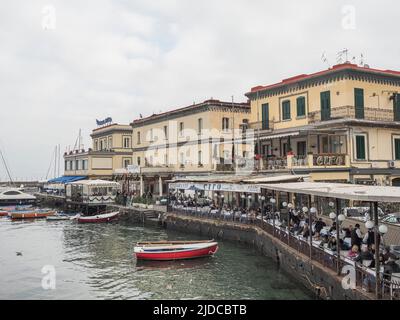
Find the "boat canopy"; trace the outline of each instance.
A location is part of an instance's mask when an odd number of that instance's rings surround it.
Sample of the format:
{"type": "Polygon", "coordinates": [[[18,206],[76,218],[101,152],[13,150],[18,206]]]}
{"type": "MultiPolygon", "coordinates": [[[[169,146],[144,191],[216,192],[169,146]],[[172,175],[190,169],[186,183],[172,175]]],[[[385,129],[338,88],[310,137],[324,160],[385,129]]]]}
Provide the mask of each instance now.
{"type": "Polygon", "coordinates": [[[74,185],[78,185],[94,187],[118,187],[121,185],[117,182],[104,180],[84,180],[82,181],[77,181],[69,183],[69,184],[74,185]]]}
{"type": "Polygon", "coordinates": [[[87,177],[85,176],[62,176],[48,181],[49,184],[66,184],[77,181],[87,179],[87,177]]]}

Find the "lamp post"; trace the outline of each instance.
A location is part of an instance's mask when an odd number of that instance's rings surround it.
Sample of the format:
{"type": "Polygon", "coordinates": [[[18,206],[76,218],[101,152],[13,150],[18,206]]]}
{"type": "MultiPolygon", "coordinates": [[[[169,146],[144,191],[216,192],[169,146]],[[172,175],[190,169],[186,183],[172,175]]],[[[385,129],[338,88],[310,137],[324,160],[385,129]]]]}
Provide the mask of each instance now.
{"type": "Polygon", "coordinates": [[[312,259],[312,250],[313,246],[312,242],[313,236],[312,225],[313,219],[313,215],[316,215],[317,211],[318,210],[314,207],[311,207],[309,211],[309,221],[310,225],[309,227],[310,237],[309,241],[310,247],[310,259],[312,259]]]}
{"type": "Polygon", "coordinates": [[[373,210],[374,224],[376,227],[376,229],[374,233],[375,251],[375,259],[376,279],[376,298],[379,299],[380,297],[380,282],[381,284],[380,275],[380,259],[379,261],[380,253],[380,247],[378,229],[379,222],[378,213],[378,203],[374,201],[372,208],[373,210]]]}
{"type": "Polygon", "coordinates": [[[270,202],[272,206],[271,210],[272,210],[273,227],[273,234],[275,237],[275,209],[276,199],[272,197],[270,200],[270,202]]]}
{"type": "Polygon", "coordinates": [[[262,195],[260,198],[261,202],[261,217],[263,223],[264,215],[264,208],[265,200],[265,196],[262,195]]]}

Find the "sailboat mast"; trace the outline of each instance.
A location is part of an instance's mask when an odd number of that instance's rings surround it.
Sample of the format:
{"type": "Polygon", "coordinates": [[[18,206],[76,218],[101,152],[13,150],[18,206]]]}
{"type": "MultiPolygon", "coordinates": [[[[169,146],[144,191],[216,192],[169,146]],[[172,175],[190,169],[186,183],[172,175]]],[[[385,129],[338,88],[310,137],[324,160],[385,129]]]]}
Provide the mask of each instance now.
{"type": "Polygon", "coordinates": [[[4,165],[8,176],[10,181],[11,185],[14,185],[13,179],[12,178],[8,167],[2,152],[0,148],[0,155],[2,159],[2,161],[4,165]]]}

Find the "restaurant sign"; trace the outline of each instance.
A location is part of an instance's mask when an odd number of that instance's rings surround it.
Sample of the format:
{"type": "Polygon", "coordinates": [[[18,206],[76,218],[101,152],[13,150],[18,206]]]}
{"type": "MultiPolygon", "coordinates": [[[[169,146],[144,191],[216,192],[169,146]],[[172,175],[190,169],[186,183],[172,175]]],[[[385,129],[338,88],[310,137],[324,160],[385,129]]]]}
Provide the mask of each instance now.
{"type": "Polygon", "coordinates": [[[341,166],[345,165],[345,155],[341,154],[331,154],[329,155],[314,155],[313,160],[313,162],[314,166],[341,166]]]}
{"type": "Polygon", "coordinates": [[[262,189],[258,186],[254,185],[250,185],[218,183],[173,183],[169,184],[169,189],[182,190],[205,191],[230,192],[254,193],[260,193],[262,189]]]}

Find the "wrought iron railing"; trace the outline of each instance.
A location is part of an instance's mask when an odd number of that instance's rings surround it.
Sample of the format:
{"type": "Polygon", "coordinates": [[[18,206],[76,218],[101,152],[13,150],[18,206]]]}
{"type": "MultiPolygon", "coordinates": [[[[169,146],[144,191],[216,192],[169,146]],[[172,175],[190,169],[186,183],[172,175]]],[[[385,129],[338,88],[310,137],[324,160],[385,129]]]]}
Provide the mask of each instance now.
{"type": "MultiPolygon", "coordinates": [[[[312,260],[319,263],[326,268],[336,272],[342,271],[344,266],[349,265],[355,268],[356,281],[355,283],[356,287],[367,292],[375,292],[375,271],[342,257],[338,258],[337,252],[330,252],[324,248],[310,244],[310,238],[304,239],[289,232],[287,227],[281,227],[279,221],[273,222],[273,219],[269,219],[268,214],[262,218],[253,214],[243,213],[238,211],[233,214],[229,214],[219,210],[212,210],[202,207],[191,207],[175,206],[167,205],[167,212],[210,220],[216,220],[228,222],[240,225],[244,224],[260,228],[272,236],[301,254],[306,256],[312,260]]],[[[394,276],[389,274],[381,273],[380,288],[379,299],[400,300],[400,277],[394,276]]]]}
{"type": "MultiPolygon", "coordinates": [[[[394,114],[393,110],[388,109],[372,108],[364,108],[363,117],[360,113],[361,118],[366,120],[370,120],[381,121],[389,122],[394,120],[394,114]]],[[[348,118],[353,119],[357,118],[356,115],[356,108],[353,106],[342,106],[336,107],[331,108],[330,113],[330,118],[333,119],[348,118]]],[[[310,123],[317,122],[321,121],[321,111],[316,111],[314,112],[310,112],[308,115],[310,123]]]]}

